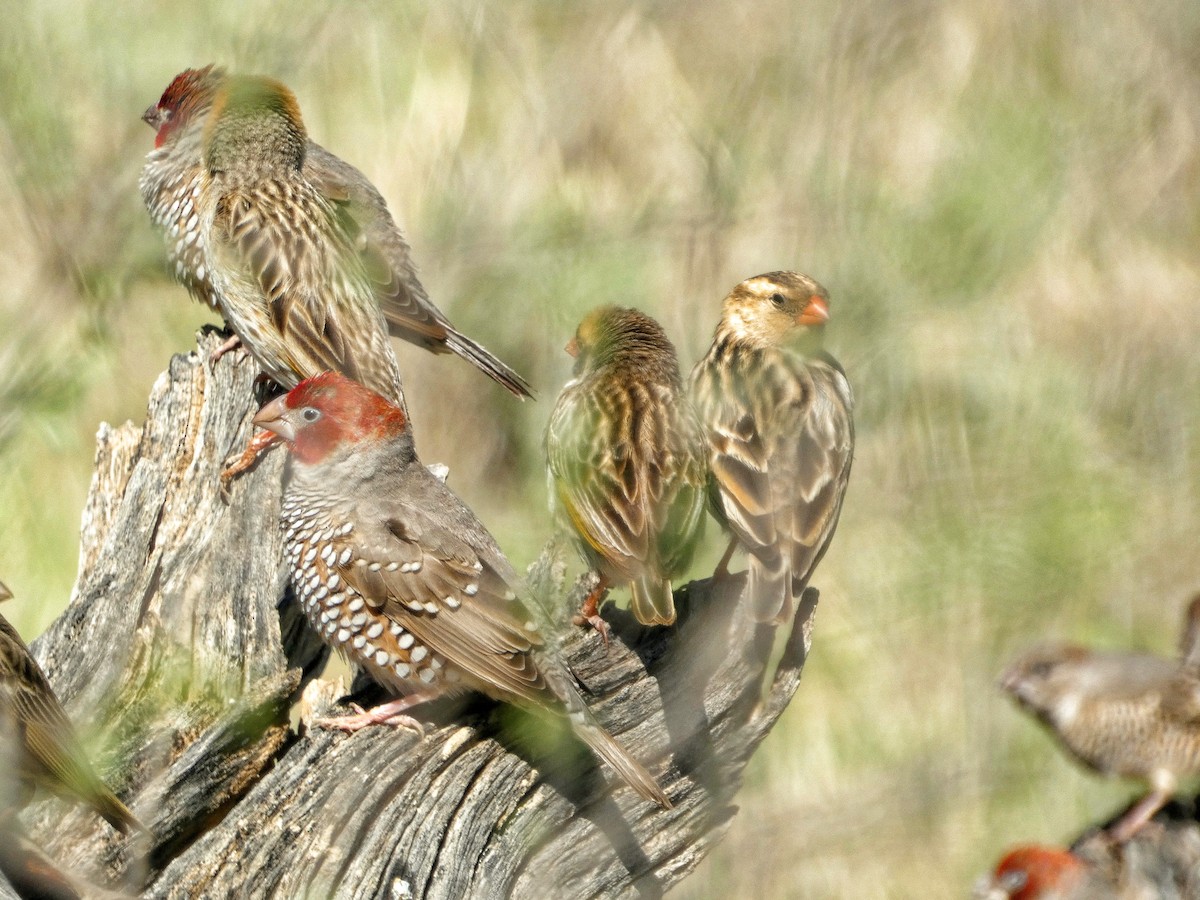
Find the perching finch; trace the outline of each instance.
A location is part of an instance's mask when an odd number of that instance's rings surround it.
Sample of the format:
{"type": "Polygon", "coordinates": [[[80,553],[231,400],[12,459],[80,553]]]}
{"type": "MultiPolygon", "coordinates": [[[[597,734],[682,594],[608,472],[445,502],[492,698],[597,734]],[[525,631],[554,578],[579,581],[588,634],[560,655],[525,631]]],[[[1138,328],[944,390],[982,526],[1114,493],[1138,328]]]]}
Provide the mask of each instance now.
{"type": "Polygon", "coordinates": [[[513,591],[519,579],[490,534],[461,500],[418,461],[405,413],[386,399],[335,372],[306,380],[288,394],[269,403],[255,416],[254,423],[282,437],[292,452],[281,515],[293,586],[313,627],[330,643],[362,666],[376,682],[403,696],[376,709],[330,723],[351,730],[377,723],[412,724],[405,710],[431,699],[474,689],[502,702],[553,710],[567,716],[577,735],[643,796],[667,808],[669,801],[653,777],[595,722],[563,666],[539,651],[540,635],[513,591]]]}
{"type": "MultiPolygon", "coordinates": [[[[0,810],[24,806],[37,785],[66,797],[85,803],[121,832],[144,828],[126,807],[99,778],[86,759],[70,721],[41,669],[16,631],[4,617],[0,615],[0,810]]],[[[0,599],[11,595],[0,583],[0,599]]]]}
{"type": "Polygon", "coordinates": [[[1133,778],[1147,782],[1152,790],[1108,831],[1117,843],[1129,840],[1170,799],[1181,779],[1200,774],[1200,671],[1191,653],[1181,662],[1146,654],[1091,650],[1080,646],[1057,644],[1034,648],[1016,660],[1002,676],[1001,686],[1020,706],[1044,724],[1071,755],[1088,768],[1105,775],[1133,778]]]}
{"type": "MultiPolygon", "coordinates": [[[[520,398],[530,395],[526,381],[479,344],[457,331],[427,296],[411,259],[410,248],[378,191],[360,171],[307,138],[302,145],[300,176],[330,206],[365,270],[370,294],[381,309],[391,334],[437,353],[453,352],[467,360],[520,398]]],[[[141,195],[155,223],[164,230],[175,274],[196,298],[227,315],[222,297],[214,289],[214,280],[201,238],[200,193],[206,170],[205,135],[216,99],[225,95],[231,79],[224,70],[210,66],[180,73],[142,118],[156,130],[155,149],[148,154],[140,179],[141,195]]],[[[317,222],[305,220],[299,228],[281,227],[276,236],[302,241],[311,239],[301,233],[313,227],[324,230],[317,222]]],[[[290,262],[289,248],[265,244],[260,252],[279,255],[290,262]]],[[[333,310],[334,321],[343,319],[333,310]]]]}
{"type": "Polygon", "coordinates": [[[698,421],[682,381],[674,348],[657,322],[637,310],[606,305],[591,312],[582,321],[566,349],[576,359],[573,378],[563,387],[548,423],[545,440],[552,506],[562,526],[573,533],[587,562],[602,577],[599,585],[588,597],[580,616],[605,634],[606,627],[597,612],[597,602],[610,584],[629,585],[635,617],[645,625],[670,625],[676,620],[671,581],[688,567],[704,518],[706,466],[698,421]]]}
{"type": "MultiPolygon", "coordinates": [[[[854,443],[852,390],[838,361],[821,350],[822,327],[829,317],[828,293],[815,280],[795,272],[774,272],[744,280],[727,295],[711,348],[692,373],[692,394],[706,436],[714,493],[714,511],[749,555],[748,592],[758,621],[786,622],[826,550],[837,525],[850,472],[854,443]]],[[[719,569],[723,569],[734,547],[732,543],[719,569]]]]}

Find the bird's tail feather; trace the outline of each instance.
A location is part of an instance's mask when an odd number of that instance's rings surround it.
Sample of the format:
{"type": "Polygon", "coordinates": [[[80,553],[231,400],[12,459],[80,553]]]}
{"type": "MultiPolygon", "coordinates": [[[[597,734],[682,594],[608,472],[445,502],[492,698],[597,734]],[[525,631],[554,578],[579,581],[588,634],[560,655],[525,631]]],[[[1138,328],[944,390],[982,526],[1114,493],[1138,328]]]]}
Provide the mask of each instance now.
{"type": "Polygon", "coordinates": [[[676,620],[676,616],[670,579],[658,578],[652,575],[646,575],[634,580],[631,585],[631,606],[637,620],[644,625],[672,625],[676,620]]]}
{"type": "Polygon", "coordinates": [[[488,350],[464,335],[452,329],[448,331],[445,343],[447,347],[456,354],[468,361],[520,399],[533,396],[531,387],[527,381],[488,350]]]}
{"type": "Polygon", "coordinates": [[[779,553],[765,559],[752,553],[748,560],[747,590],[754,618],[759,622],[769,622],[777,624],[790,618],[793,602],[791,573],[783,557],[779,553]]]}

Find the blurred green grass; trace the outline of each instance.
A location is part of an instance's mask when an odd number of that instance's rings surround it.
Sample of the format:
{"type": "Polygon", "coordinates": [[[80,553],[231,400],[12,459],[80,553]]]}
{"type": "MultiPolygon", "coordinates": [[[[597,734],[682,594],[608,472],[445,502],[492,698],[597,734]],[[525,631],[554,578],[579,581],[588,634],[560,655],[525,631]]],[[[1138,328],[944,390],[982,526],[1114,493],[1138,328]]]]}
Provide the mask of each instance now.
{"type": "Polygon", "coordinates": [[[956,897],[1010,842],[1063,841],[1116,808],[1134,789],[1079,774],[992,686],[1005,658],[1044,634],[1170,652],[1181,608],[1197,585],[1200,240],[1196,182],[1200,169],[1200,7],[1179,1],[1127,5],[936,3],[585,4],[367,3],[47,4],[8,0],[0,53],[0,469],[0,575],[18,595],[3,611],[31,638],[65,606],[76,571],[77,532],[99,421],[141,420],[152,380],[210,316],[168,280],[161,242],[141,208],[135,181],[152,136],[137,117],[179,69],[212,61],[280,77],[296,90],[312,136],[371,175],[406,226],[430,294],[459,325],[530,376],[542,399],[519,405],[457,361],[399,347],[422,456],[450,464],[453,483],[524,565],[548,536],[540,433],[569,363],[561,349],[584,311],[604,301],[636,305],[661,318],[688,365],[706,349],[724,291],[749,274],[785,267],[811,272],[834,294],[829,341],[857,389],[859,448],[841,528],[815,582],[823,589],[813,653],[794,704],[752,765],[731,833],[680,897],[956,897]]]}

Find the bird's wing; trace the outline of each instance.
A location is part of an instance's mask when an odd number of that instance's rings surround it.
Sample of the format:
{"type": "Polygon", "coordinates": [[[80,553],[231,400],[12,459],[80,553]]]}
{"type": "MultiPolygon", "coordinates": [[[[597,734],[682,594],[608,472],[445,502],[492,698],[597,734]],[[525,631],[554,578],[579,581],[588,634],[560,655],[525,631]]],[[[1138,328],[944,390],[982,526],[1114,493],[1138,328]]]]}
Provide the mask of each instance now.
{"type": "Polygon", "coordinates": [[[101,789],[98,778],[84,760],[74,729],[45,676],[16,632],[7,621],[0,617],[0,652],[5,660],[0,675],[0,688],[4,693],[15,723],[24,730],[24,745],[32,763],[49,775],[52,783],[60,784],[83,799],[90,800],[101,789]]]}
{"type": "Polygon", "coordinates": [[[685,398],[672,397],[670,404],[670,433],[666,443],[669,451],[664,458],[658,478],[663,489],[671,493],[666,501],[656,505],[655,532],[657,536],[658,552],[664,574],[672,577],[688,567],[705,519],[707,471],[700,428],[690,401],[685,398]]]}
{"type": "Polygon", "coordinates": [[[392,216],[383,197],[358,169],[318,145],[309,144],[305,172],[316,188],[335,207],[361,258],[384,316],[393,334],[438,352],[446,352],[445,342],[453,327],[427,297],[412,261],[410,247],[392,216]]]}
{"type": "MultiPolygon", "coordinates": [[[[215,216],[216,250],[226,265],[247,281],[248,291],[262,297],[267,321],[281,336],[288,364],[301,379],[332,368],[391,398],[396,394],[394,365],[368,369],[366,362],[391,358],[391,352],[363,265],[334,209],[313,188],[296,179],[263,181],[252,188],[230,192],[219,198],[215,216]]],[[[240,336],[253,349],[247,335],[240,336]]]]}
{"type": "Polygon", "coordinates": [[[515,576],[491,538],[458,498],[439,484],[426,484],[386,507],[369,500],[359,506],[354,531],[334,538],[337,559],[349,548],[350,562],[334,570],[368,602],[412,633],[416,639],[492,692],[533,702],[547,689],[530,651],[541,642],[537,629],[513,591],[515,576]],[[430,509],[442,510],[446,521],[434,520],[430,509]]]}
{"type": "Polygon", "coordinates": [[[662,490],[661,480],[645,467],[626,436],[613,435],[623,414],[613,406],[613,395],[601,390],[584,390],[567,387],[553,411],[547,430],[547,457],[556,503],[590,548],[632,579],[649,557],[653,498],[662,490]]]}
{"type": "Polygon", "coordinates": [[[775,429],[777,449],[773,452],[769,480],[779,536],[791,546],[791,572],[794,583],[803,586],[822,557],[836,528],[852,464],[854,436],[849,385],[839,367],[819,360],[808,365],[805,375],[810,389],[799,393],[787,408],[781,409],[775,429]]]}

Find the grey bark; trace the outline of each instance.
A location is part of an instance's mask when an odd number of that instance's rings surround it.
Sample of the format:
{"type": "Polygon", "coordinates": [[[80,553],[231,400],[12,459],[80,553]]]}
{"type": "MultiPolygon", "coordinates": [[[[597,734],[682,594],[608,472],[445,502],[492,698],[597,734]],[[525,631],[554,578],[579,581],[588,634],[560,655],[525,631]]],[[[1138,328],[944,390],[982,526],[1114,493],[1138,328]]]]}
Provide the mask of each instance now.
{"type": "Polygon", "coordinates": [[[32,648],[72,717],[111,738],[97,768],[150,830],[147,837],[123,838],[89,811],[50,799],[34,805],[23,815],[30,835],[62,867],[104,888],[149,897],[657,897],[690,872],[728,828],[746,763],[794,695],[810,642],[817,592],[809,590],[793,624],[776,632],[752,626],[742,611],[742,578],[694,582],[677,592],[680,622],[674,629],[644,629],[610,606],[613,644],[564,623],[585,584],[566,592],[556,553],[548,550],[530,571],[531,593],[556,619],[548,625],[598,719],[660,778],[675,806],[661,811],[616,781],[557,722],[482,700],[421,710],[426,732],[377,727],[349,735],[310,725],[314,716],[340,713],[338,687],[316,679],[328,652],[308,628],[289,594],[277,521],[285,453],[272,450],[223,497],[217,475],[250,436],[255,366],[239,352],[210,363],[220,337],[204,331],[194,353],[176,356],[152,390],[144,426],[100,427],[93,483],[83,515],[79,575],[69,607],[32,648]]]}

